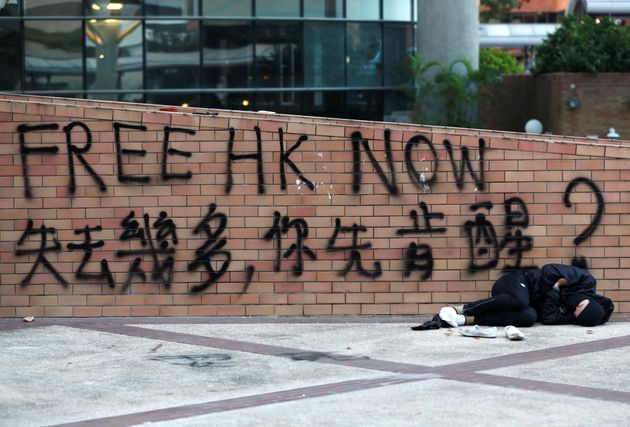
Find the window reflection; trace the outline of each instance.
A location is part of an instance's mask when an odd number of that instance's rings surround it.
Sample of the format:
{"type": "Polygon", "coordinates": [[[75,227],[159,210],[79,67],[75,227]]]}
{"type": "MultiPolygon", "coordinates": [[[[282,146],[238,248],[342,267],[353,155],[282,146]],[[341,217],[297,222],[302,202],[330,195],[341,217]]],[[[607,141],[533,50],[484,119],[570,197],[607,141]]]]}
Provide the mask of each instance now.
{"type": "Polygon", "coordinates": [[[202,106],[208,108],[212,108],[234,110],[254,110],[255,105],[254,94],[252,93],[242,93],[231,92],[227,93],[207,93],[203,95],[202,106]]]}
{"type": "Polygon", "coordinates": [[[379,24],[365,23],[347,23],[347,58],[346,56],[348,86],[380,86],[382,81],[382,51],[381,30],[379,24]]]}
{"type": "Polygon", "coordinates": [[[87,14],[96,17],[108,17],[137,16],[142,15],[142,0],[87,0],[86,3],[87,14]]]}
{"type": "Polygon", "coordinates": [[[171,0],[166,2],[163,0],[145,0],[145,14],[148,16],[158,15],[167,16],[196,16],[199,14],[198,1],[184,0],[171,0]]]}
{"type": "Polygon", "coordinates": [[[382,120],[383,116],[383,91],[347,91],[347,111],[345,117],[353,119],[372,120],[382,120]]]}
{"type": "Polygon", "coordinates": [[[359,20],[380,20],[380,9],[379,0],[346,0],[346,16],[348,19],[359,20]]]}
{"type": "Polygon", "coordinates": [[[310,92],[311,91],[303,93],[303,110],[302,114],[315,116],[328,117],[333,117],[342,118],[346,117],[345,97],[345,91],[318,91],[310,92]]]}
{"type": "Polygon", "coordinates": [[[308,46],[304,54],[304,85],[307,87],[326,87],[343,86],[345,82],[344,69],[344,23],[322,22],[306,22],[304,28],[304,46],[308,46]]]}
{"type": "Polygon", "coordinates": [[[298,92],[258,92],[256,98],[255,110],[259,110],[272,111],[277,113],[288,114],[299,114],[302,110],[301,102],[302,94],[298,92]]]}
{"type": "Polygon", "coordinates": [[[170,93],[153,93],[151,94],[147,94],[147,103],[162,105],[170,105],[184,107],[196,107],[200,105],[200,95],[195,93],[188,94],[170,93]]]}
{"type": "Polygon", "coordinates": [[[254,60],[254,56],[252,40],[252,25],[250,21],[205,21],[203,29],[203,50],[204,86],[211,88],[223,88],[246,87],[251,86],[253,77],[252,73],[254,60]]]}
{"type": "Polygon", "coordinates": [[[20,16],[20,6],[18,0],[5,0],[0,2],[0,16],[20,16]]]}
{"type": "Polygon", "coordinates": [[[140,93],[134,93],[124,92],[126,93],[106,94],[99,94],[101,93],[93,94],[88,94],[88,99],[107,100],[112,101],[116,101],[137,103],[141,103],[145,102],[144,94],[140,93]]]}
{"type": "Polygon", "coordinates": [[[410,81],[411,76],[407,64],[407,58],[413,51],[413,29],[411,25],[403,24],[386,24],[384,27],[384,44],[387,48],[384,51],[384,66],[385,86],[393,86],[410,81]]]}
{"type": "Polygon", "coordinates": [[[0,90],[19,90],[21,87],[21,77],[22,61],[21,48],[20,25],[19,21],[3,21],[0,27],[0,58],[2,58],[3,64],[0,68],[0,90]]]}
{"type": "Polygon", "coordinates": [[[304,16],[311,18],[343,18],[343,0],[309,0],[304,2],[304,16]]]}
{"type": "Polygon", "coordinates": [[[82,4],[82,0],[23,0],[25,15],[30,16],[79,16],[83,15],[82,4]]]}
{"type": "Polygon", "coordinates": [[[133,20],[105,19],[92,19],[87,22],[86,29],[86,59],[88,78],[88,88],[95,90],[128,89],[142,89],[142,42],[141,21],[133,20]]]}
{"type": "Polygon", "coordinates": [[[239,16],[248,17],[252,16],[252,0],[203,0],[203,16],[239,16]]]}
{"type": "Polygon", "coordinates": [[[300,23],[272,22],[258,22],[256,26],[256,46],[255,50],[257,85],[261,87],[298,87],[302,85],[302,48],[300,23]]]}
{"type": "Polygon", "coordinates": [[[167,21],[146,21],[146,66],[147,88],[189,88],[198,87],[200,66],[199,49],[199,21],[195,20],[188,21],[184,20],[171,20],[167,21]]]}
{"type": "Polygon", "coordinates": [[[299,0],[256,0],[256,15],[263,17],[300,17],[300,7],[299,0]]]}
{"type": "Polygon", "coordinates": [[[36,90],[57,90],[82,89],[83,75],[82,52],[82,26],[80,21],[50,20],[25,21],[24,25],[25,37],[25,88],[36,90]]]}
{"type": "Polygon", "coordinates": [[[383,20],[404,21],[411,21],[411,0],[383,0],[383,20]]]}

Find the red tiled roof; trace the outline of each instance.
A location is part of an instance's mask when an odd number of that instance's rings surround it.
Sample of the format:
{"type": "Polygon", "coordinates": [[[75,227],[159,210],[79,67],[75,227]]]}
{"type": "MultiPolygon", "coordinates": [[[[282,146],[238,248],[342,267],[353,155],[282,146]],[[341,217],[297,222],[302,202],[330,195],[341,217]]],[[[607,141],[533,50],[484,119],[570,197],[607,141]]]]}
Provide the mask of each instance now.
{"type": "Polygon", "coordinates": [[[535,12],[551,13],[565,11],[568,5],[569,0],[531,0],[528,2],[523,2],[520,8],[516,9],[513,9],[513,12],[528,13],[537,13],[535,12]]]}

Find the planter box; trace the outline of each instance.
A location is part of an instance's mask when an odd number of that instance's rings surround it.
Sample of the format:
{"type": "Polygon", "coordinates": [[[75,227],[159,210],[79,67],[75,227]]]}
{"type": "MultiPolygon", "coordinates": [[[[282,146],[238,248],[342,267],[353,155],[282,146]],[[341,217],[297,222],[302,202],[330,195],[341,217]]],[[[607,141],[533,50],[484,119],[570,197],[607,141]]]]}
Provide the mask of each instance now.
{"type": "Polygon", "coordinates": [[[500,130],[523,131],[526,121],[532,118],[537,118],[543,123],[544,131],[559,135],[580,136],[596,135],[600,138],[605,138],[609,128],[613,127],[626,140],[630,134],[630,73],[555,73],[536,76],[506,76],[501,85],[489,89],[493,96],[492,106],[487,104],[480,107],[480,119],[482,127],[500,130]],[[572,108],[568,102],[572,99],[580,104],[577,108],[572,108]]]}

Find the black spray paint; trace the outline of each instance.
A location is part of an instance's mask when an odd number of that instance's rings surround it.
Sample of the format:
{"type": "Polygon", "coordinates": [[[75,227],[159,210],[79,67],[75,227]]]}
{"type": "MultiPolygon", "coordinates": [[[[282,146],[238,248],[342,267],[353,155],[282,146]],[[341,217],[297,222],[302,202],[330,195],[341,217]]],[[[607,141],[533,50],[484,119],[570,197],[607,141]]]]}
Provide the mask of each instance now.
{"type": "Polygon", "coordinates": [[[327,252],[334,252],[351,250],[350,258],[344,269],[338,272],[340,275],[344,276],[356,266],[356,270],[362,275],[367,277],[374,278],[379,277],[382,273],[381,265],[379,261],[374,261],[374,271],[369,271],[363,268],[360,250],[368,249],[372,246],[369,242],[358,245],[358,233],[367,231],[366,227],[355,224],[351,227],[343,226],[342,228],[340,218],[335,218],[335,229],[333,234],[327,244],[327,252]],[[339,233],[352,233],[352,243],[348,246],[335,246],[336,241],[339,233]]]}
{"type": "MultiPolygon", "coordinates": [[[[599,225],[604,214],[605,204],[603,196],[598,186],[594,182],[587,178],[583,177],[579,177],[574,179],[570,182],[565,190],[563,197],[563,202],[566,207],[571,207],[570,195],[579,184],[584,184],[588,186],[595,195],[597,202],[597,210],[588,227],[581,232],[574,240],[574,244],[578,246],[590,237],[595,231],[599,225]]],[[[583,257],[579,257],[575,256],[572,261],[573,265],[579,266],[583,268],[587,267],[586,259],[583,257]]]]}

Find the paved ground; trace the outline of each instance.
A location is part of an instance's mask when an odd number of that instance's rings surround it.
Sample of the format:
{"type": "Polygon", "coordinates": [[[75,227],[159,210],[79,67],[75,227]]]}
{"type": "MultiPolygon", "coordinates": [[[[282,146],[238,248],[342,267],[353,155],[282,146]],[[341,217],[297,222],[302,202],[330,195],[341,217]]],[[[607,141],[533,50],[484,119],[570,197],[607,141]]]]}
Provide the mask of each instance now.
{"type": "Polygon", "coordinates": [[[30,324],[19,320],[0,320],[0,424],[10,426],[70,425],[113,426],[147,424],[163,426],[406,426],[465,425],[556,426],[630,425],[630,319],[617,317],[616,321],[593,329],[574,326],[537,326],[524,330],[527,339],[516,343],[503,337],[492,339],[467,338],[450,329],[416,332],[408,328],[426,319],[410,318],[348,318],[326,319],[292,318],[136,319],[61,320],[37,319],[30,324]]]}

